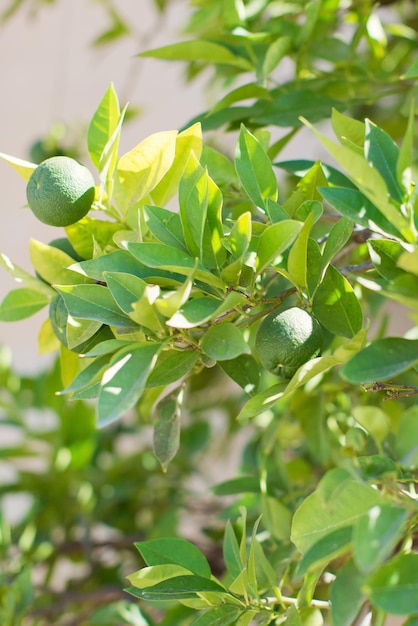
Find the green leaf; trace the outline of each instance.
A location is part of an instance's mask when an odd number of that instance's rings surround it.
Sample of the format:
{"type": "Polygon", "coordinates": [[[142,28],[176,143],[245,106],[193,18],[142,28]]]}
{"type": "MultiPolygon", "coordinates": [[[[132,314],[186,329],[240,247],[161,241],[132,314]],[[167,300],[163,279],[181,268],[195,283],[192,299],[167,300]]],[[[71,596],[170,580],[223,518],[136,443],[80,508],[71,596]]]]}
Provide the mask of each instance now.
{"type": "Polygon", "coordinates": [[[414,470],[418,467],[418,408],[414,406],[403,412],[400,419],[396,436],[395,449],[396,455],[401,465],[409,469],[414,470]]]}
{"type": "Polygon", "coordinates": [[[260,481],[256,476],[246,475],[230,479],[217,484],[211,487],[211,491],[216,495],[220,496],[229,495],[235,495],[245,493],[260,493],[260,481]]]}
{"type": "Polygon", "coordinates": [[[323,537],[341,528],[352,526],[360,517],[365,516],[373,505],[381,503],[381,495],[371,487],[350,478],[331,484],[327,475],[321,481],[315,491],[305,499],[296,511],[293,518],[291,538],[299,551],[303,554],[323,537]]]}
{"type": "Polygon", "coordinates": [[[367,242],[371,259],[374,266],[381,276],[390,281],[395,279],[405,273],[398,266],[398,261],[405,251],[405,250],[399,242],[385,239],[376,239],[367,242]]]}
{"type": "Polygon", "coordinates": [[[241,558],[239,544],[233,527],[229,519],[227,521],[224,534],[223,545],[223,557],[228,574],[235,580],[242,572],[246,567],[246,562],[243,563],[241,558]]]}
{"type": "Polygon", "coordinates": [[[312,309],[314,314],[323,326],[332,333],[338,335],[350,338],[361,330],[363,319],[362,310],[359,302],[348,280],[333,266],[329,265],[324,277],[317,290],[314,296],[312,304],[312,309]]]}
{"type": "Polygon", "coordinates": [[[338,253],[342,250],[352,234],[353,226],[352,220],[347,218],[342,217],[334,224],[329,233],[322,254],[322,273],[326,270],[329,264],[338,253]]]}
{"type": "Polygon", "coordinates": [[[206,284],[223,291],[225,288],[223,281],[200,265],[196,268],[195,259],[174,247],[158,243],[127,243],[128,251],[137,259],[146,266],[154,268],[159,268],[188,276],[194,271],[196,279],[206,284]]]}
{"type": "Polygon", "coordinates": [[[46,295],[34,290],[27,288],[18,288],[7,293],[0,305],[0,321],[7,322],[23,320],[33,315],[49,304],[50,300],[46,295]]]}
{"type": "Polygon", "coordinates": [[[50,284],[78,284],[92,281],[83,277],[68,268],[74,264],[74,259],[63,251],[53,246],[44,244],[34,239],[30,239],[29,245],[30,259],[34,268],[41,278],[50,284]]]}
{"type": "Polygon", "coordinates": [[[103,356],[96,358],[91,362],[87,364],[71,382],[67,387],[60,392],[60,395],[71,394],[82,390],[88,387],[100,379],[108,364],[109,360],[109,355],[103,355],[103,356]]]}
{"type": "Polygon", "coordinates": [[[187,249],[184,240],[182,226],[179,214],[164,208],[146,205],[144,208],[144,213],[146,224],[151,232],[158,241],[164,244],[175,247],[187,253],[187,249]]]}
{"type": "Polygon", "coordinates": [[[246,354],[242,354],[231,360],[224,360],[220,361],[219,365],[231,379],[235,381],[244,391],[250,395],[254,395],[258,388],[260,377],[260,367],[252,355],[246,354]]]}
{"type": "Polygon", "coordinates": [[[306,124],[320,140],[323,145],[342,167],[344,167],[359,189],[379,210],[386,218],[390,223],[396,226],[408,242],[415,238],[411,230],[408,219],[402,215],[401,211],[391,203],[388,194],[388,189],[385,180],[379,171],[368,163],[366,159],[351,148],[337,144],[313,128],[311,124],[307,123],[306,124]]]}
{"type": "Polygon", "coordinates": [[[193,574],[188,569],[176,564],[162,564],[148,567],[144,567],[136,572],[127,577],[131,584],[135,587],[139,589],[147,588],[163,581],[167,581],[178,576],[189,575],[193,574]]]}
{"type": "Polygon", "coordinates": [[[355,406],[352,411],[354,419],[362,426],[377,443],[381,444],[388,434],[389,430],[389,419],[383,410],[375,406],[355,406]]]}
{"type": "Polygon", "coordinates": [[[302,227],[302,223],[294,220],[283,220],[265,228],[259,239],[257,251],[257,273],[260,274],[270,263],[274,264],[278,258],[295,240],[302,227]]]}
{"type": "Polygon", "coordinates": [[[412,181],[413,154],[414,146],[415,124],[415,105],[413,101],[411,101],[407,127],[403,138],[396,166],[396,176],[398,184],[406,190],[409,191],[412,181]]]}
{"type": "Polygon", "coordinates": [[[55,290],[48,285],[42,280],[30,274],[25,270],[15,264],[9,257],[2,253],[0,253],[0,266],[6,271],[20,284],[34,291],[36,291],[49,297],[54,297],[56,294],[55,290]]]}
{"type": "Polygon", "coordinates": [[[237,417],[237,421],[245,421],[272,408],[277,401],[281,399],[287,386],[287,382],[281,382],[266,389],[260,392],[248,400],[244,405],[237,417]]]}
{"type": "Polygon", "coordinates": [[[142,141],[134,148],[122,156],[118,161],[117,168],[120,183],[123,189],[123,199],[119,200],[119,203],[123,202],[122,209],[126,210],[130,204],[134,204],[149,194],[163,178],[170,168],[174,161],[177,131],[163,131],[151,135],[142,141]]]}
{"type": "Polygon", "coordinates": [[[12,166],[25,181],[28,181],[31,176],[37,165],[28,161],[12,156],[0,152],[0,158],[7,162],[8,164],[12,166]]]}
{"type": "Polygon", "coordinates": [[[135,545],[147,565],[150,566],[166,564],[174,564],[182,566],[197,575],[206,578],[210,578],[211,574],[210,566],[206,558],[200,550],[192,543],[180,538],[158,537],[160,538],[141,542],[136,542],[135,545]]]}
{"type": "Polygon", "coordinates": [[[247,194],[257,207],[264,208],[266,202],[268,198],[276,202],[278,193],[277,180],[269,158],[256,137],[242,125],[236,149],[235,158],[235,165],[238,175],[247,194]]]}
{"type": "Polygon", "coordinates": [[[342,187],[319,187],[318,190],[326,201],[342,215],[360,225],[373,231],[390,234],[398,238],[403,238],[397,227],[396,222],[392,224],[376,207],[373,203],[364,196],[359,190],[342,187]]]}
{"type": "Polygon", "coordinates": [[[366,516],[360,518],[354,526],[353,539],[353,555],[354,561],[359,570],[364,574],[369,574],[384,562],[391,554],[398,542],[402,540],[406,520],[408,516],[408,511],[399,507],[387,505],[376,505],[370,508],[366,516]]]}
{"type": "Polygon", "coordinates": [[[256,83],[247,83],[249,84],[242,85],[230,91],[222,98],[210,109],[209,114],[210,115],[223,109],[227,108],[231,105],[244,100],[256,98],[269,99],[269,90],[256,83]]]}
{"type": "Polygon", "coordinates": [[[350,549],[352,540],[352,528],[349,526],[337,529],[325,535],[310,547],[303,556],[297,567],[295,574],[296,579],[303,577],[308,572],[313,569],[327,565],[333,559],[344,554],[350,549]]]}
{"type": "Polygon", "coordinates": [[[106,324],[122,327],[131,327],[135,325],[130,318],[124,314],[113,298],[109,289],[101,285],[63,285],[57,286],[57,290],[62,296],[67,307],[69,313],[72,317],[99,321],[106,324]]]}
{"type": "Polygon", "coordinates": [[[165,386],[179,380],[192,371],[200,356],[197,350],[185,349],[181,351],[177,350],[169,350],[161,352],[158,358],[154,368],[149,377],[147,383],[147,387],[152,387],[165,386]]]}
{"type": "Polygon", "coordinates": [[[167,581],[163,581],[153,586],[141,589],[132,588],[128,588],[127,591],[136,597],[148,600],[157,600],[164,601],[181,600],[191,598],[195,598],[197,594],[204,592],[226,593],[226,589],[213,580],[201,576],[191,575],[173,577],[167,581]]]}
{"type": "Polygon", "coordinates": [[[209,610],[204,613],[199,615],[192,623],[192,626],[235,626],[239,617],[242,613],[242,610],[236,607],[225,604],[209,610]]]}
{"type": "Polygon", "coordinates": [[[402,191],[397,181],[397,166],[399,155],[399,148],[388,134],[369,120],[366,120],[366,132],[364,148],[366,158],[369,164],[379,172],[384,180],[390,194],[395,201],[402,202],[402,191]]]}
{"type": "Polygon", "coordinates": [[[180,182],[179,189],[179,201],[181,222],[185,241],[190,255],[201,260],[202,258],[203,234],[207,217],[208,203],[208,190],[209,178],[206,170],[200,164],[194,155],[191,155],[180,182]]]}
{"type": "Polygon", "coordinates": [[[307,260],[309,235],[314,222],[314,213],[310,211],[289,253],[287,263],[287,270],[291,281],[297,286],[303,288],[307,287],[307,277],[308,267],[307,260]]]}
{"type": "Polygon", "coordinates": [[[110,176],[113,171],[116,163],[118,142],[113,140],[112,144],[112,148],[109,152],[109,142],[118,127],[120,118],[120,108],[118,98],[116,92],[112,83],[111,83],[108,88],[98,106],[90,122],[87,133],[87,139],[88,151],[91,159],[96,168],[101,172],[109,161],[114,163],[107,168],[110,176]]]}
{"type": "Polygon", "coordinates": [[[261,74],[264,80],[268,78],[271,73],[275,69],[291,48],[292,44],[291,37],[284,35],[274,40],[269,46],[266,51],[262,65],[261,74]]]}
{"type": "Polygon", "coordinates": [[[155,417],[153,443],[154,453],[161,465],[163,470],[166,471],[169,463],[175,457],[180,445],[180,429],[181,407],[183,395],[183,390],[181,389],[173,392],[163,398],[156,406],[154,412],[155,417]]]}
{"type": "Polygon", "coordinates": [[[242,56],[234,55],[227,47],[210,41],[198,40],[193,40],[173,44],[141,53],[137,56],[171,60],[198,61],[213,64],[229,65],[235,67],[245,70],[252,70],[254,65],[242,56]]]}
{"type": "Polygon", "coordinates": [[[200,345],[205,354],[217,361],[221,361],[233,359],[241,355],[249,352],[249,347],[244,338],[240,330],[232,323],[222,323],[222,324],[211,326],[202,337],[200,345]]]}
{"type": "Polygon", "coordinates": [[[137,302],[142,296],[147,285],[147,283],[140,278],[129,273],[117,272],[104,272],[103,277],[107,284],[109,290],[118,306],[126,315],[130,315],[133,311],[133,304],[137,302]]]}
{"type": "Polygon", "coordinates": [[[98,425],[102,427],[119,418],[135,405],[141,396],[145,388],[147,379],[162,346],[158,344],[138,343],[121,350],[113,356],[101,380],[97,403],[98,425]]]}
{"type": "Polygon", "coordinates": [[[354,146],[356,146],[363,151],[364,142],[365,140],[366,126],[364,122],[352,118],[343,114],[337,110],[333,109],[331,117],[332,128],[336,136],[337,136],[341,143],[348,142],[354,146]]]}
{"type": "Polygon", "coordinates": [[[357,570],[352,561],[348,561],[337,573],[336,580],[332,583],[330,595],[331,605],[331,613],[332,623],[341,626],[352,626],[365,600],[365,597],[362,589],[364,582],[364,578],[357,570]]]}
{"type": "Polygon", "coordinates": [[[188,161],[192,154],[199,160],[203,148],[201,127],[200,123],[196,123],[179,133],[176,138],[175,151],[174,159],[171,167],[152,191],[151,195],[154,203],[158,205],[165,205],[176,193],[188,161]]]}
{"type": "Polygon", "coordinates": [[[115,247],[113,239],[114,235],[121,229],[121,225],[117,223],[112,222],[89,217],[84,217],[83,219],[65,228],[66,233],[69,240],[73,247],[80,256],[85,259],[90,259],[94,257],[95,247],[98,245],[101,250],[105,250],[108,246],[115,247]]]}
{"type": "Polygon", "coordinates": [[[407,615],[418,613],[418,554],[402,554],[396,557],[390,562],[382,566],[367,582],[367,594],[373,605],[388,613],[395,615],[407,615]]]}
{"type": "Polygon", "coordinates": [[[407,339],[394,337],[389,337],[373,341],[360,351],[342,367],[340,374],[343,378],[353,384],[360,384],[389,379],[401,373],[406,371],[418,363],[418,340],[407,339]]]}

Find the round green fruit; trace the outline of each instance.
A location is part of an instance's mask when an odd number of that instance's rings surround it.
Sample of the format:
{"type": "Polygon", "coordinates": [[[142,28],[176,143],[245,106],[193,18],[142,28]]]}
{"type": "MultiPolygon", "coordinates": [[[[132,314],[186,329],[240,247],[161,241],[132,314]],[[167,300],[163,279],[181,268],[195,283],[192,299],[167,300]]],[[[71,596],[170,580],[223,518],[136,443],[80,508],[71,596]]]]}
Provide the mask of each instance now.
{"type": "Polygon", "coordinates": [[[300,366],[321,353],[323,338],[322,328],[317,320],[305,310],[298,307],[293,307],[280,312],[275,311],[264,318],[258,329],[255,340],[255,348],[263,367],[272,373],[284,379],[290,379],[300,366]]]}
{"type": "Polygon", "coordinates": [[[86,215],[91,208],[95,195],[95,185],[93,177],[89,170],[74,159],[64,156],[56,156],[45,160],[34,170],[28,182],[26,192],[28,204],[35,216],[42,222],[51,226],[62,227],[74,224],[86,215]]]}

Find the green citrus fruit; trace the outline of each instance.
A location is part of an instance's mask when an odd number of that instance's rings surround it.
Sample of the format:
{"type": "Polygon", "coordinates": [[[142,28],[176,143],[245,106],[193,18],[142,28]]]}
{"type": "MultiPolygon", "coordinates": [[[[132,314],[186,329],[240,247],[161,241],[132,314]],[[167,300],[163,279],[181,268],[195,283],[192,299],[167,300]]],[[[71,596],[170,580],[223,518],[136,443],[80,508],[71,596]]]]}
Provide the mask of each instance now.
{"type": "Polygon", "coordinates": [[[278,313],[274,311],[263,319],[258,329],[255,340],[255,347],[261,363],[270,372],[285,379],[291,378],[300,366],[309,360],[320,354],[323,340],[322,329],[318,321],[306,311],[298,307],[293,307],[278,313]]]}
{"type": "Polygon", "coordinates": [[[28,182],[26,191],[28,203],[35,216],[42,222],[49,225],[58,227],[67,226],[78,221],[87,214],[91,207],[95,196],[94,180],[89,170],[74,159],[64,156],[56,156],[45,160],[34,170],[28,182]]]}

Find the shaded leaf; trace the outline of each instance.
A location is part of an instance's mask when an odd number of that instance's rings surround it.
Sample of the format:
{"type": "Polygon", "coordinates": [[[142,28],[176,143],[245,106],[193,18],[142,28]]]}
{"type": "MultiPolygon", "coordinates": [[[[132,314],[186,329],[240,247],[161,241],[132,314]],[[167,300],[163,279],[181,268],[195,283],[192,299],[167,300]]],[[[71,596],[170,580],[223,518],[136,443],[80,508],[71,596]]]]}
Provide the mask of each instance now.
{"type": "Polygon", "coordinates": [[[206,332],[202,338],[200,344],[203,351],[210,357],[218,361],[230,360],[249,352],[249,348],[240,330],[233,323],[222,323],[222,324],[211,326],[206,332]]]}
{"type": "Polygon", "coordinates": [[[154,410],[154,432],[153,441],[154,453],[165,472],[170,461],[175,457],[180,445],[180,430],[181,406],[183,394],[182,390],[176,390],[163,398],[156,406],[154,410]]]}
{"type": "Polygon", "coordinates": [[[407,615],[418,613],[418,554],[412,553],[410,554],[401,554],[396,557],[390,562],[382,566],[367,582],[367,594],[371,602],[380,609],[394,615],[407,615]]]}

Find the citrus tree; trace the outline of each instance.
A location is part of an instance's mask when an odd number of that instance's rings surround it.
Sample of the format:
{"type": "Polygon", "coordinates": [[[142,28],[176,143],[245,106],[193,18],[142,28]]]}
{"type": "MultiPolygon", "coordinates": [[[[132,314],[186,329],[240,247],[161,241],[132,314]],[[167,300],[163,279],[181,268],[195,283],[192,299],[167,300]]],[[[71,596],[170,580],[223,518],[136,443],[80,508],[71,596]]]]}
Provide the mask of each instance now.
{"type": "MultiPolygon", "coordinates": [[[[417,480],[418,457],[417,364],[418,255],[414,89],[417,76],[415,10],[403,3],[404,21],[393,23],[371,3],[326,2],[275,3],[201,2],[188,25],[195,39],[141,54],[188,61],[190,77],[209,64],[226,93],[213,108],[176,130],[165,130],[142,139],[124,155],[118,149],[126,111],[111,84],[92,116],[85,143],[95,184],[94,198],[85,168],[67,157],[64,164],[53,157],[39,165],[8,155],[1,155],[25,180],[29,208],[52,228],[50,243],[30,240],[32,274],[2,254],[1,265],[20,283],[0,305],[0,320],[17,322],[43,309],[48,312],[38,335],[41,352],[59,351],[60,381],[51,379],[61,400],[56,412],[69,415],[79,437],[72,440],[72,425],[58,438],[76,485],[90,471],[90,493],[101,480],[100,446],[114,431],[145,434],[152,425],[153,456],[141,494],[165,484],[151,517],[136,544],[140,565],[126,572],[124,552],[118,574],[127,576],[122,614],[86,613],[73,623],[189,624],[282,624],[383,624],[388,615],[400,615],[409,626],[418,621],[417,480]],[[220,512],[194,528],[191,520],[183,531],[178,517],[166,524],[164,498],[178,514],[183,506],[170,489],[190,479],[202,461],[202,434],[225,452],[216,462],[221,465],[235,452],[236,434],[246,433],[235,476],[210,484],[220,512]],[[281,151],[302,127],[330,158],[314,161],[281,159],[281,151]],[[235,146],[231,157],[205,132],[222,128],[235,146]],[[294,77],[277,85],[274,72],[285,57],[293,63],[294,77]],[[405,335],[387,327],[401,312],[411,321],[405,335]],[[228,87],[244,73],[251,73],[250,83],[228,87]],[[91,445],[79,465],[78,447],[91,445]],[[325,133],[318,123],[329,119],[331,132],[325,133]],[[64,224],[66,236],[57,238],[55,227],[64,224]],[[216,429],[214,412],[226,423],[216,429]],[[74,208],[82,198],[83,218],[74,208]],[[197,529],[201,540],[188,540],[197,529]]],[[[27,610],[30,585],[22,573],[14,592],[4,591],[3,610],[11,625],[16,605],[27,610]]],[[[119,524],[105,507],[98,519],[129,536],[129,519],[119,524]]],[[[31,623],[45,623],[46,608],[30,615],[31,623]]],[[[128,483],[139,479],[130,464],[128,483]]],[[[144,504],[127,498],[140,512],[144,504]]]]}

